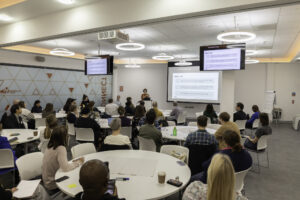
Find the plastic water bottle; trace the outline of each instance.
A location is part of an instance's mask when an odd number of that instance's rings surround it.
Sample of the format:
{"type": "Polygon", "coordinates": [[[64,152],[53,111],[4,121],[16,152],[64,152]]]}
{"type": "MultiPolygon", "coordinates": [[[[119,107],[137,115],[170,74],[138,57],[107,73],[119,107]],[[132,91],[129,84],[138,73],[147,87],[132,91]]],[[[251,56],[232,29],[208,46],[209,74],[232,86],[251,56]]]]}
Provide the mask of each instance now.
{"type": "Polygon", "coordinates": [[[177,130],[176,125],[173,130],[173,136],[177,136],[177,130]]]}

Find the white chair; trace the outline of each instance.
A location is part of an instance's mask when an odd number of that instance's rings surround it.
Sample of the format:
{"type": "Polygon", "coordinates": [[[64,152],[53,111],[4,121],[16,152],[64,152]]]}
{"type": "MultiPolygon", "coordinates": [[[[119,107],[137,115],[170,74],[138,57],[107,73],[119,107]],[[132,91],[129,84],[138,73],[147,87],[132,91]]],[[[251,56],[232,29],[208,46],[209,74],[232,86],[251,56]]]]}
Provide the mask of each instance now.
{"type": "Polygon", "coordinates": [[[255,119],[255,121],[253,123],[252,129],[257,129],[259,126],[259,119],[255,119]]]}
{"type": "Polygon", "coordinates": [[[129,127],[121,127],[121,134],[129,137],[130,140],[132,137],[132,127],[131,126],[129,127]]]}
{"type": "Polygon", "coordinates": [[[244,181],[245,177],[250,169],[252,168],[250,167],[249,169],[235,173],[236,181],[235,186],[235,190],[236,192],[241,194],[244,187],[244,181]]]}
{"type": "Polygon", "coordinates": [[[90,142],[94,142],[94,133],[92,128],[75,128],[76,138],[77,141],[83,141],[90,142]]]}
{"type": "Polygon", "coordinates": [[[17,159],[16,163],[19,173],[21,181],[22,180],[29,180],[37,177],[42,175],[42,168],[43,158],[44,156],[42,152],[33,152],[35,153],[30,153],[23,156],[18,159],[17,159]]]}
{"type": "Polygon", "coordinates": [[[44,118],[39,118],[35,119],[35,128],[38,128],[42,126],[46,126],[46,119],[44,118]]]}
{"type": "Polygon", "coordinates": [[[208,128],[216,130],[217,130],[222,126],[219,124],[208,124],[207,127],[208,128]]]}
{"type": "Polygon", "coordinates": [[[176,125],[175,121],[167,121],[169,127],[170,126],[176,126],[176,125]]]}
{"type": "Polygon", "coordinates": [[[185,124],[186,120],[186,112],[184,111],[180,113],[179,113],[177,121],[177,124],[185,124]]]}
{"type": "Polygon", "coordinates": [[[190,122],[189,121],[188,126],[197,126],[197,122],[190,122]]]}
{"type": "Polygon", "coordinates": [[[72,147],[71,150],[72,155],[73,159],[76,158],[89,154],[94,153],[96,153],[96,151],[95,147],[93,143],[85,143],[83,144],[79,144],[75,146],[72,147]]]}
{"type": "Polygon", "coordinates": [[[13,153],[11,149],[0,149],[0,169],[4,169],[11,168],[11,171],[13,171],[13,184],[14,186],[15,174],[15,170],[14,157],[13,153]]]}
{"type": "Polygon", "coordinates": [[[70,123],[67,122],[68,132],[69,135],[74,136],[75,136],[75,129],[74,124],[70,123]]]}
{"type": "Polygon", "coordinates": [[[197,118],[202,115],[203,115],[203,112],[197,112],[195,113],[196,117],[197,118]]]}
{"type": "Polygon", "coordinates": [[[139,144],[139,148],[140,150],[151,151],[156,152],[156,146],[155,142],[151,139],[148,139],[138,136],[139,144]]]}
{"type": "Polygon", "coordinates": [[[188,164],[189,158],[189,149],[185,147],[177,145],[163,145],[161,148],[160,153],[169,154],[167,155],[172,155],[173,151],[174,152],[181,154],[185,154],[186,156],[185,163],[188,164]]]}
{"type": "Polygon", "coordinates": [[[236,120],[235,122],[238,126],[240,130],[244,130],[245,128],[245,127],[247,120],[236,120]]]}

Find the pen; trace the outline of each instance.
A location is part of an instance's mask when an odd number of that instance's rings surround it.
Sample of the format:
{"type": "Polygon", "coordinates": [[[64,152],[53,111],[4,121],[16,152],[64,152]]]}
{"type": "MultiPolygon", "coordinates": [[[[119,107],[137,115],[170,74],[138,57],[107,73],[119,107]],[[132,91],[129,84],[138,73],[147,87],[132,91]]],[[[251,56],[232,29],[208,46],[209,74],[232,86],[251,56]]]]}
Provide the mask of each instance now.
{"type": "Polygon", "coordinates": [[[119,177],[114,180],[118,181],[129,181],[129,178],[125,178],[119,177]]]}

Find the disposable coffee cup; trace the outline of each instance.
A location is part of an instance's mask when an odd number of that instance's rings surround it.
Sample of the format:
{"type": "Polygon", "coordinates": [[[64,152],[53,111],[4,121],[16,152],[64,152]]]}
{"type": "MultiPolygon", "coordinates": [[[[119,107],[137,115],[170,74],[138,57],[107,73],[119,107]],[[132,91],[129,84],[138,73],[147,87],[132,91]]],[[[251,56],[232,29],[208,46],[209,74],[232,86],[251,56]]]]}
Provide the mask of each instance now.
{"type": "Polygon", "coordinates": [[[166,177],[166,173],[164,172],[158,172],[158,181],[160,184],[164,184],[165,182],[166,177]]]}
{"type": "Polygon", "coordinates": [[[38,131],[34,131],[33,134],[35,136],[39,135],[38,134],[38,131]]]}

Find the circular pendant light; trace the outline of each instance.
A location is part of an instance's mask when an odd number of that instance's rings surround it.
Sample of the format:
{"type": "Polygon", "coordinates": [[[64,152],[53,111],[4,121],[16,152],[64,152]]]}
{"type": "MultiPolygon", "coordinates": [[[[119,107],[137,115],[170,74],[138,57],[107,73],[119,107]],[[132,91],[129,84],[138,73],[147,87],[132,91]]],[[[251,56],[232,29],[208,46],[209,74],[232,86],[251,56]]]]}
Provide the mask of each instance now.
{"type": "Polygon", "coordinates": [[[174,59],[174,56],[167,55],[166,53],[161,53],[156,56],[153,56],[152,59],[157,60],[170,60],[174,59]]]}
{"type": "Polygon", "coordinates": [[[119,43],[121,44],[117,44],[116,47],[117,49],[125,51],[136,51],[141,50],[145,48],[145,45],[140,43],[119,43]]]}
{"type": "Polygon", "coordinates": [[[223,42],[234,43],[241,43],[246,42],[252,40],[256,38],[256,34],[250,32],[238,31],[230,31],[232,32],[228,32],[220,33],[217,37],[218,40],[223,42]]]}
{"type": "Polygon", "coordinates": [[[246,50],[246,56],[252,56],[256,54],[258,52],[255,50],[246,50]]]}
{"type": "Polygon", "coordinates": [[[177,63],[176,61],[175,66],[191,66],[192,64],[192,62],[188,62],[184,60],[178,62],[177,63]]]}
{"type": "Polygon", "coordinates": [[[253,59],[246,59],[245,63],[246,61],[246,64],[254,64],[259,63],[259,60],[253,59]]]}
{"type": "Polygon", "coordinates": [[[124,68],[140,68],[142,66],[134,64],[129,64],[124,66],[126,67],[124,68]]]}
{"type": "Polygon", "coordinates": [[[75,54],[75,53],[67,49],[63,48],[56,48],[52,50],[51,49],[50,54],[58,56],[74,56],[75,54]]]}

